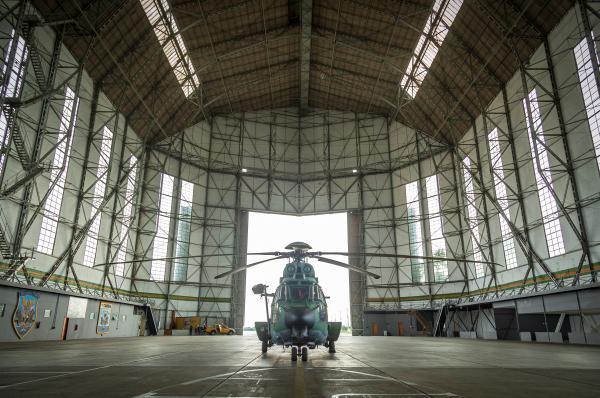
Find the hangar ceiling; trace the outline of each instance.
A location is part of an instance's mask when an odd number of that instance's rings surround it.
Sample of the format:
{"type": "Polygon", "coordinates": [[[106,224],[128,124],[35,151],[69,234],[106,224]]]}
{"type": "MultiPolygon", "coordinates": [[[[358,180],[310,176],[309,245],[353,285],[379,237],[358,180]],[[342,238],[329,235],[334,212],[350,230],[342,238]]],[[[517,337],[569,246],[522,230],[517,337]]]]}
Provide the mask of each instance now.
{"type": "Polygon", "coordinates": [[[520,1],[464,1],[414,101],[407,95],[402,81],[433,8],[451,6],[452,1],[414,0],[410,1],[326,0],[169,0],[165,4],[175,21],[198,80],[198,88],[187,99],[161,48],[141,2],[136,0],[86,1],[38,0],[33,2],[48,22],[72,20],[66,27],[65,43],[119,110],[129,118],[132,127],[142,137],[155,141],[218,114],[287,107],[331,109],[383,115],[451,143],[463,136],[473,120],[528,57],[572,5],[572,0],[520,1]]]}

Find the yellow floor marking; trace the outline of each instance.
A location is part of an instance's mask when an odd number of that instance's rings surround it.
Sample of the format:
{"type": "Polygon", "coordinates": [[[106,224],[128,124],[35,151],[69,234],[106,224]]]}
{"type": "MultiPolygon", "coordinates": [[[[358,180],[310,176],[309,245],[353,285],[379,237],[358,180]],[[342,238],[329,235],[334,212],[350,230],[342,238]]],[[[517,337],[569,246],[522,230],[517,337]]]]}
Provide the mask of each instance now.
{"type": "Polygon", "coordinates": [[[295,381],[295,397],[298,398],[302,397],[302,398],[306,397],[305,392],[304,369],[301,362],[299,360],[296,364],[295,381]]]}

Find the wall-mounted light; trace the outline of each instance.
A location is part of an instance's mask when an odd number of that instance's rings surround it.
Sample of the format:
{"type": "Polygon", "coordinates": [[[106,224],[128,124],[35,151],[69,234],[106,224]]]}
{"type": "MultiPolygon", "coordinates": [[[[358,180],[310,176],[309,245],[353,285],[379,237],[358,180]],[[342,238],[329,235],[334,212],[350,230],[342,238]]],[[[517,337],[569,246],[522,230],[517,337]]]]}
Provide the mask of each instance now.
{"type": "Polygon", "coordinates": [[[246,168],[242,168],[241,171],[242,173],[246,173],[248,170],[246,168]]]}
{"type": "Polygon", "coordinates": [[[352,173],[356,173],[359,171],[356,169],[352,169],[352,173]]]}

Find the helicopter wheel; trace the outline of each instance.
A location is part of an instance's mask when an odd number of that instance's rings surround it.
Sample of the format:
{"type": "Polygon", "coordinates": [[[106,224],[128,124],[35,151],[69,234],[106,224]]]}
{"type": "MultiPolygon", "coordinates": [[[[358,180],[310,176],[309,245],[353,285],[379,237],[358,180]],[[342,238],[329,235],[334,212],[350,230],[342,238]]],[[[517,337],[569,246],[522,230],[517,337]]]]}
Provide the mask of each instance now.
{"type": "Polygon", "coordinates": [[[297,361],[298,347],[296,346],[292,346],[291,349],[291,360],[293,361],[297,361]]]}
{"type": "Polygon", "coordinates": [[[266,341],[262,341],[262,353],[266,353],[267,352],[267,348],[268,346],[266,341]]]}
{"type": "Polygon", "coordinates": [[[301,350],[302,360],[304,362],[306,362],[308,358],[308,349],[305,345],[301,350]]]}
{"type": "Polygon", "coordinates": [[[335,347],[335,343],[334,341],[330,341],[329,344],[329,353],[336,353],[335,347]]]}

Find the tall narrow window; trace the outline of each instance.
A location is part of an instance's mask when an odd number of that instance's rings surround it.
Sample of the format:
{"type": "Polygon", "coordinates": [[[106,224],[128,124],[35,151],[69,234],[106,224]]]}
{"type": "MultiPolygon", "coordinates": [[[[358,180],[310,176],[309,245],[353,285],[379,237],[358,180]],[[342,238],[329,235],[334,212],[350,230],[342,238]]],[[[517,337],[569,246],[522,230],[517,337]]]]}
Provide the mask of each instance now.
{"type": "MultiPolygon", "coordinates": [[[[446,247],[443,232],[442,219],[440,209],[438,178],[436,174],[425,178],[426,185],[428,210],[429,214],[429,220],[431,251],[433,257],[446,257],[446,247]]],[[[447,261],[443,260],[437,261],[433,261],[434,280],[438,282],[445,281],[448,277],[448,270],[447,261]]]]}
{"type": "Polygon", "coordinates": [[[11,37],[8,43],[4,56],[4,63],[2,71],[4,84],[5,96],[8,97],[19,97],[20,95],[23,79],[26,67],[25,62],[27,55],[27,50],[24,38],[17,35],[16,46],[15,50],[13,47],[15,44],[15,32],[13,28],[11,33],[11,37]],[[11,53],[14,49],[14,58],[12,68],[8,71],[7,71],[11,53]]]}
{"type": "Polygon", "coordinates": [[[165,257],[167,256],[168,240],[170,230],[171,216],[172,199],[174,183],[174,177],[168,175],[163,173],[161,176],[161,191],[159,202],[159,210],[157,220],[156,232],[154,240],[153,256],[154,260],[152,262],[150,275],[152,280],[159,281],[164,281],[166,265],[165,257]]]}
{"type": "Polygon", "coordinates": [[[504,180],[503,162],[502,162],[500,146],[497,128],[489,133],[488,137],[490,156],[493,172],[493,177],[495,188],[496,196],[501,212],[499,216],[506,266],[509,269],[517,266],[515,246],[510,227],[506,219],[510,219],[510,212],[508,204],[508,200],[506,186],[504,180]]]}
{"type": "MultiPolygon", "coordinates": [[[[407,214],[408,222],[409,244],[410,255],[415,256],[423,256],[423,243],[421,225],[421,214],[420,210],[418,181],[416,181],[406,185],[407,214]]],[[[425,282],[425,270],[424,261],[421,259],[411,259],[412,278],[413,282],[425,282]]]]}
{"type": "Polygon", "coordinates": [[[558,209],[556,201],[551,192],[553,188],[551,171],[547,152],[545,142],[540,110],[536,92],[535,89],[530,92],[528,96],[531,115],[529,115],[527,104],[527,99],[523,98],[523,104],[530,146],[533,162],[533,166],[541,209],[542,217],[546,239],[550,257],[564,254],[565,251],[562,233],[560,225],[558,209]],[[537,141],[534,141],[534,132],[537,137],[537,141]]]}
{"type": "MultiPolygon", "coordinates": [[[[473,257],[475,261],[483,261],[482,254],[480,248],[480,241],[479,226],[477,217],[477,213],[475,205],[475,200],[472,176],[470,172],[471,166],[471,160],[467,157],[463,159],[463,164],[462,164],[465,188],[465,195],[467,206],[468,223],[473,243],[473,257]]],[[[485,272],[483,264],[477,263],[475,265],[475,273],[477,278],[484,277],[485,272]]]]}
{"type": "Polygon", "coordinates": [[[119,276],[124,276],[124,262],[126,258],[126,252],[128,244],[129,229],[132,221],[132,204],[135,190],[137,167],[137,158],[132,154],[129,160],[129,174],[127,178],[127,183],[125,195],[125,204],[122,211],[121,229],[119,235],[119,248],[117,254],[117,263],[115,267],[115,274],[119,276]]]}
{"type": "MultiPolygon", "coordinates": [[[[191,228],[192,208],[194,184],[186,181],[182,181],[181,192],[178,215],[177,232],[177,236],[175,252],[175,257],[185,257],[189,255],[190,237],[191,228]]],[[[178,281],[185,281],[187,277],[188,259],[186,258],[179,258],[174,261],[173,276],[173,280],[178,281]]]]}
{"type": "Polygon", "coordinates": [[[78,99],[76,99],[73,91],[67,86],[65,96],[65,101],[63,107],[57,139],[58,142],[54,154],[50,179],[50,190],[43,206],[42,216],[42,223],[40,233],[38,240],[37,250],[43,253],[51,255],[53,251],[59,217],[64,191],[67,172],[74,133],[73,134],[78,105],[78,99]]]}
{"type": "Polygon", "coordinates": [[[112,145],[113,132],[104,125],[98,164],[96,174],[96,181],[94,185],[94,194],[92,202],[92,206],[90,216],[93,220],[87,235],[87,239],[86,244],[83,263],[87,266],[93,266],[95,262],[98,239],[101,221],[100,207],[104,199],[107,179],[109,171],[109,164],[112,145]]]}
{"type": "Polygon", "coordinates": [[[593,143],[597,164],[600,170],[600,95],[598,89],[598,84],[596,80],[594,72],[586,37],[575,46],[574,50],[578,71],[579,78],[585,106],[593,143]]]}
{"type": "Polygon", "coordinates": [[[186,97],[189,97],[200,85],[199,81],[177,25],[173,14],[167,1],[165,0],[140,0],[142,6],[161,46],[186,97]]]}
{"type": "Polygon", "coordinates": [[[412,57],[410,60],[404,75],[401,81],[401,87],[406,87],[406,92],[411,98],[415,98],[426,76],[428,71],[437,55],[452,24],[462,5],[463,0],[436,0],[433,5],[432,12],[427,19],[423,30],[412,57]]]}

